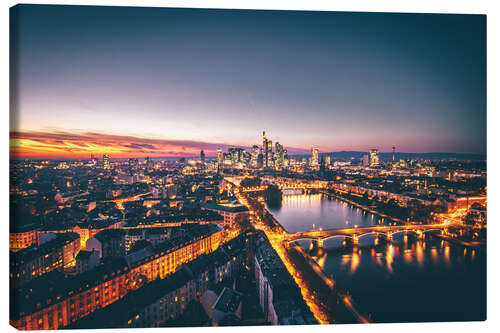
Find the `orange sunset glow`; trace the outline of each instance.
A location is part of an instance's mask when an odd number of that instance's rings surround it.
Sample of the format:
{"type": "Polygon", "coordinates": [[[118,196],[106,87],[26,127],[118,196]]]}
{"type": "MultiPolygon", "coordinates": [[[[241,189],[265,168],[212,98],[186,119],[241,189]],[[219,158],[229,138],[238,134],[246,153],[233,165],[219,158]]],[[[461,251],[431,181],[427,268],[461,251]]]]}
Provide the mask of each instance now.
{"type": "MultiPolygon", "coordinates": [[[[208,155],[214,153],[217,148],[215,144],[191,141],[152,139],[136,137],[93,133],[86,133],[76,134],[64,132],[11,132],[10,139],[10,153],[11,157],[23,158],[85,158],[92,154],[97,155],[108,154],[116,158],[136,157],[185,156],[191,156],[199,154],[200,149],[204,149],[208,155]]],[[[223,147],[226,145],[218,145],[223,147]]]]}

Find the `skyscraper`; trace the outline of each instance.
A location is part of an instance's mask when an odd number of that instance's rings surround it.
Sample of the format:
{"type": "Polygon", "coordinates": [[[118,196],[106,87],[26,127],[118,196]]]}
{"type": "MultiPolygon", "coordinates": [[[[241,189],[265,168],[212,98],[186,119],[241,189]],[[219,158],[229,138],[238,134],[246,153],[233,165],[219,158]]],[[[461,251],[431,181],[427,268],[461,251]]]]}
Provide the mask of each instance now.
{"type": "Polygon", "coordinates": [[[223,165],[228,166],[233,166],[233,158],[232,154],[228,152],[223,154],[223,165]]]}
{"type": "Polygon", "coordinates": [[[103,168],[106,169],[110,169],[109,155],[105,154],[103,156],[103,168]]]}
{"type": "Polygon", "coordinates": [[[268,140],[267,140],[265,131],[263,131],[262,143],[263,157],[263,167],[267,167],[268,165],[268,140]]]}
{"type": "Polygon", "coordinates": [[[220,167],[223,163],[223,154],[221,149],[219,148],[217,151],[217,163],[220,167]]]}
{"type": "Polygon", "coordinates": [[[363,155],[362,160],[362,165],[365,166],[369,166],[369,156],[370,155],[367,154],[363,155]]]}
{"type": "Polygon", "coordinates": [[[129,163],[129,168],[132,169],[133,169],[137,168],[138,164],[138,159],[136,158],[129,158],[128,165],[129,163]]]}
{"type": "Polygon", "coordinates": [[[311,166],[318,166],[319,164],[319,152],[318,148],[313,147],[311,153],[311,166]]]}
{"type": "Polygon", "coordinates": [[[275,166],[278,168],[282,168],[284,165],[285,152],[283,146],[278,142],[276,142],[275,147],[276,151],[275,156],[276,156],[275,161],[275,166]]]}
{"type": "Polygon", "coordinates": [[[379,165],[379,154],[378,149],[371,149],[370,153],[369,154],[369,166],[373,167],[379,165]]]}
{"type": "Polygon", "coordinates": [[[255,146],[252,146],[251,152],[250,167],[255,168],[257,168],[258,164],[259,148],[257,145],[253,145],[255,146]]]}
{"type": "Polygon", "coordinates": [[[269,168],[273,168],[274,166],[274,157],[272,149],[272,140],[267,140],[267,167],[269,168]]]}
{"type": "Polygon", "coordinates": [[[260,151],[258,155],[257,162],[257,168],[259,168],[259,169],[264,167],[264,156],[261,151],[260,151]]]}
{"type": "Polygon", "coordinates": [[[245,150],[243,148],[241,151],[240,158],[240,162],[242,167],[247,166],[249,165],[251,158],[251,154],[245,150]]]}
{"type": "Polygon", "coordinates": [[[205,163],[205,154],[203,150],[201,150],[200,153],[200,159],[202,163],[205,163]]]}
{"type": "Polygon", "coordinates": [[[328,167],[331,165],[331,157],[330,155],[326,155],[325,158],[325,166],[328,167]]]}
{"type": "Polygon", "coordinates": [[[395,152],[396,148],[394,144],[392,147],[392,162],[395,162],[395,152]]]}
{"type": "Polygon", "coordinates": [[[232,164],[234,166],[238,163],[243,162],[243,155],[244,150],[242,148],[232,147],[228,149],[228,151],[231,156],[232,164]]]}
{"type": "Polygon", "coordinates": [[[148,169],[152,169],[154,167],[154,163],[152,159],[150,157],[146,157],[145,160],[146,168],[148,169]]]}

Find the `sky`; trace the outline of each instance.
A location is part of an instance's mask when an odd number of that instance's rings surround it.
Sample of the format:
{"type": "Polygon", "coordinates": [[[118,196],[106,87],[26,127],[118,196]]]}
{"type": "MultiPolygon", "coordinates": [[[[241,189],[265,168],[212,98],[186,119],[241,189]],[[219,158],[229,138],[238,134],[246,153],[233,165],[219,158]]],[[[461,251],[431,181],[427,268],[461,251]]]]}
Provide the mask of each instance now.
{"type": "Polygon", "coordinates": [[[486,154],[486,17],[481,15],[451,15],[225,10],[73,6],[22,5],[11,8],[11,156],[48,158],[67,157],[86,157],[106,153],[113,157],[196,156],[202,148],[210,156],[218,149],[233,146],[249,147],[262,142],[262,130],[274,142],[278,141],[292,153],[307,152],[314,146],[322,152],[349,150],[366,151],[373,148],[388,152],[394,144],[400,152],[452,152],[486,154]]]}

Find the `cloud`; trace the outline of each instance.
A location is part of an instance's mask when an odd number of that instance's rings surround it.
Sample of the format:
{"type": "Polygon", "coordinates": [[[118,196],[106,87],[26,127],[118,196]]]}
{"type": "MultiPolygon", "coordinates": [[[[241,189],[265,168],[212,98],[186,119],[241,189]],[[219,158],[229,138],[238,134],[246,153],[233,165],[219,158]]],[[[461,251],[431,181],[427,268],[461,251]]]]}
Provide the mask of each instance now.
{"type": "Polygon", "coordinates": [[[157,150],[157,149],[154,145],[148,144],[132,143],[124,145],[127,146],[125,147],[136,149],[140,149],[144,148],[152,150],[157,150]]]}
{"type": "MultiPolygon", "coordinates": [[[[19,158],[86,158],[92,154],[96,156],[107,154],[114,158],[137,157],[164,157],[168,156],[179,157],[199,156],[200,150],[204,150],[208,156],[214,156],[219,148],[225,151],[231,146],[227,144],[200,141],[155,139],[124,135],[119,135],[89,132],[75,133],[63,131],[53,131],[49,132],[37,131],[11,131],[10,136],[10,153],[12,157],[19,158]]],[[[289,153],[305,153],[305,150],[290,148],[289,153]]],[[[247,149],[251,149],[246,146],[238,146],[247,149]]]]}
{"type": "Polygon", "coordinates": [[[55,158],[59,157],[70,158],[78,158],[87,157],[93,155],[108,154],[113,157],[129,157],[133,156],[140,157],[149,156],[153,157],[168,156],[182,156],[186,157],[198,155],[202,149],[208,154],[215,154],[218,148],[227,149],[229,145],[223,144],[184,140],[168,140],[145,138],[131,136],[106,134],[90,132],[80,133],[73,133],[61,131],[50,132],[30,131],[12,131],[10,135],[10,146],[11,156],[26,158],[55,158]]]}

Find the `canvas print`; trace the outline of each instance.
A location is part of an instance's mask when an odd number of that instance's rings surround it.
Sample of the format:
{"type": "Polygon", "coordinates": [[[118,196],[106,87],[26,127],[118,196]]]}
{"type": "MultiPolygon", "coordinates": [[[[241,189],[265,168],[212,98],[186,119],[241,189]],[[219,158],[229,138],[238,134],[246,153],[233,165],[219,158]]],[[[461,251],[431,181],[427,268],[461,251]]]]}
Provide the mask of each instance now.
{"type": "Polygon", "coordinates": [[[10,263],[10,324],[20,330],[228,326],[467,321],[486,321],[486,232],[487,228],[486,145],[486,15],[123,7],[54,5],[18,5],[10,8],[10,263]]]}

